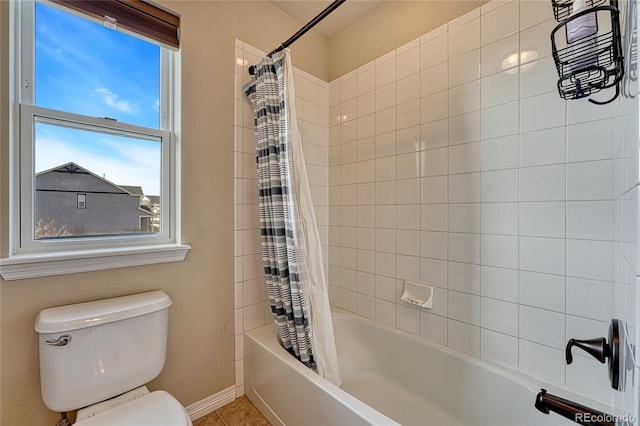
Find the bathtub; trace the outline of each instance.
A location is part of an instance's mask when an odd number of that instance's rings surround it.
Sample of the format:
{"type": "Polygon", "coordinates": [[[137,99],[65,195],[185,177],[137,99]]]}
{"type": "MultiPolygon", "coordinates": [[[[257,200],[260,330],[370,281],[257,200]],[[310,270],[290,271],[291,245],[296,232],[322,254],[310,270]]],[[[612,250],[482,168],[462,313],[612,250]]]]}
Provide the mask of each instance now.
{"type": "Polygon", "coordinates": [[[526,376],[505,370],[476,358],[427,341],[346,312],[333,312],[334,327],[343,384],[338,387],[314,373],[297,361],[278,344],[271,324],[245,333],[244,350],[244,381],[246,395],[274,425],[302,426],[323,425],[337,426],[374,425],[568,425],[576,424],[554,413],[546,415],[534,409],[535,396],[542,387],[557,395],[605,412],[609,407],[557,388],[534,381],[526,376]],[[282,391],[296,396],[292,398],[281,398],[282,391]]]}

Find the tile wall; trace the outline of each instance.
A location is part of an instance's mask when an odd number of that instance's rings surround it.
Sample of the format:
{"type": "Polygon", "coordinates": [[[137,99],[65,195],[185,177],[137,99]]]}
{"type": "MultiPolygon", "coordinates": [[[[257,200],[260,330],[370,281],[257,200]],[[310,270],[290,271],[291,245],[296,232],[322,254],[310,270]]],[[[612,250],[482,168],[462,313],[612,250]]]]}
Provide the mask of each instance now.
{"type": "MultiPolygon", "coordinates": [[[[626,376],[627,383],[624,392],[614,394],[614,406],[624,412],[634,414],[636,419],[640,418],[639,389],[637,382],[640,371],[633,355],[633,347],[637,345],[639,329],[637,325],[638,318],[636,313],[640,295],[637,291],[638,275],[637,239],[638,231],[638,184],[639,180],[638,165],[639,135],[638,100],[629,96],[638,94],[638,82],[629,77],[636,73],[637,63],[631,63],[632,55],[626,55],[625,62],[626,75],[622,85],[623,93],[618,102],[614,125],[614,228],[614,243],[613,260],[614,268],[613,317],[624,321],[628,332],[625,337],[627,348],[623,353],[630,368],[626,376]]],[[[623,27],[637,28],[637,16],[633,16],[629,7],[631,2],[625,0],[621,2],[623,27]]],[[[628,40],[623,38],[623,44],[627,46],[628,40]]]]}
{"type": "MultiPolygon", "coordinates": [[[[255,140],[252,108],[242,92],[243,85],[249,81],[248,66],[258,63],[265,53],[236,39],[235,46],[235,82],[235,247],[235,281],[236,387],[238,396],[244,395],[243,368],[243,332],[268,324],[272,321],[265,289],[265,284],[260,241],[257,181],[255,159],[255,140]]],[[[303,142],[303,149],[321,240],[323,244],[325,271],[327,271],[328,247],[328,84],[309,74],[294,68],[294,80],[298,126],[303,142]]]]}
{"type": "MultiPolygon", "coordinates": [[[[493,1],[329,83],[329,272],[331,303],[369,318],[611,404],[606,367],[588,356],[578,355],[572,365],[565,366],[564,350],[567,339],[606,336],[609,320],[622,302],[625,314],[634,311],[634,303],[614,290],[614,201],[636,197],[635,189],[614,193],[614,157],[620,120],[620,102],[598,107],[585,101],[562,101],[556,91],[556,76],[548,37],[555,26],[549,1],[493,1]],[[403,279],[431,285],[436,289],[433,310],[419,309],[400,301],[403,279]]],[[[637,120],[629,127],[627,140],[637,143],[637,120]]],[[[594,97],[605,100],[611,93],[602,93],[594,97]]],[[[635,176],[625,188],[637,184],[635,176]]]]}

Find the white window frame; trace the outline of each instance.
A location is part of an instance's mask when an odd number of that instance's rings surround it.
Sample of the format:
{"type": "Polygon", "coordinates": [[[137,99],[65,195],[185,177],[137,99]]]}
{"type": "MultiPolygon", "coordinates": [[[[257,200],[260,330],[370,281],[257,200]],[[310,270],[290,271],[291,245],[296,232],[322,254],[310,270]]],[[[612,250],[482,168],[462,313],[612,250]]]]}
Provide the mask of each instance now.
{"type": "Polygon", "coordinates": [[[76,208],[79,209],[86,209],[86,193],[81,193],[83,194],[78,193],[77,195],[76,193],[76,208]]]}
{"type": "MultiPolygon", "coordinates": [[[[10,1],[11,44],[10,53],[16,59],[10,71],[13,85],[10,91],[10,152],[11,156],[10,185],[10,221],[9,258],[0,259],[0,273],[5,280],[47,276],[141,265],[180,261],[184,260],[190,247],[180,243],[180,199],[179,188],[180,164],[179,160],[180,132],[180,53],[161,46],[161,72],[160,129],[152,129],[101,118],[95,118],[34,106],[34,49],[35,1],[42,1],[51,7],[60,7],[45,0],[10,1]],[[161,196],[163,210],[160,233],[119,236],[36,240],[34,235],[35,175],[34,144],[35,121],[51,124],[140,138],[147,138],[161,141],[161,196]]],[[[84,19],[94,19],[81,14],[84,19]]]]}

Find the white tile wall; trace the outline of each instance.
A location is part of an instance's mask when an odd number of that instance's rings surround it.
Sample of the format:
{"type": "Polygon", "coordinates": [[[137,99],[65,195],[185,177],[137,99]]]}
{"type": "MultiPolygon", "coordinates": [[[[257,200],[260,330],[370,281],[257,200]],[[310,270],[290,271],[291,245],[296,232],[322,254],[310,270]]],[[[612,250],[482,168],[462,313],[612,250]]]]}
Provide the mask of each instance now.
{"type": "Polygon", "coordinates": [[[635,298],[635,237],[635,192],[629,191],[637,186],[637,105],[624,109],[624,102],[600,107],[581,101],[563,101],[556,92],[556,75],[548,37],[555,24],[549,3],[532,0],[495,1],[471,12],[330,83],[330,114],[339,115],[357,105],[357,116],[370,124],[345,132],[339,116],[329,117],[331,150],[329,170],[343,170],[340,179],[329,179],[330,208],[356,205],[363,207],[345,221],[330,222],[330,270],[357,272],[366,285],[354,287],[345,280],[349,273],[331,273],[332,303],[403,330],[606,402],[611,400],[611,392],[599,388],[607,369],[580,361],[580,365],[565,366],[564,349],[567,339],[603,336],[612,315],[630,320],[635,334],[635,304],[628,301],[629,294],[635,298]],[[418,310],[399,301],[403,278],[435,286],[434,309],[418,310]],[[362,243],[355,246],[356,265],[351,264],[339,249],[349,247],[343,236],[352,227],[362,243]],[[343,93],[345,81],[357,76],[358,89],[343,93]]]}
{"type": "MultiPolygon", "coordinates": [[[[602,120],[597,121],[591,110],[583,109],[569,116],[570,123],[582,123],[575,126],[570,126],[567,135],[569,143],[568,157],[583,162],[601,176],[613,175],[614,184],[610,187],[598,186],[597,197],[614,198],[612,229],[600,224],[595,225],[593,217],[573,211],[578,223],[571,231],[580,234],[587,233],[592,243],[590,247],[581,247],[592,256],[609,244],[608,238],[613,232],[612,268],[603,271],[589,270],[582,276],[566,283],[572,290],[581,292],[580,297],[587,295],[612,298],[612,307],[604,305],[593,306],[596,314],[606,322],[609,315],[623,320],[628,330],[627,337],[630,349],[637,345],[639,332],[637,309],[640,302],[637,286],[640,282],[637,255],[638,194],[640,178],[638,171],[639,140],[638,135],[638,99],[622,97],[620,101],[607,105],[600,115],[602,120]],[[585,141],[585,149],[581,151],[573,149],[580,138],[585,141]],[[607,275],[604,281],[595,275],[607,275]]],[[[635,357],[631,356],[629,364],[634,366],[633,371],[627,374],[627,385],[623,394],[617,394],[613,404],[618,408],[639,417],[638,388],[639,369],[637,350],[635,357]]],[[[612,213],[608,206],[594,202],[593,207],[606,217],[612,213]]],[[[625,81],[631,93],[638,93],[638,82],[625,81]]],[[[631,9],[628,1],[622,1],[623,11],[631,9]]],[[[584,385],[577,376],[576,386],[584,385]]],[[[572,309],[585,309],[575,303],[572,309]]],[[[629,69],[629,56],[624,65],[629,69]]],[[[583,187],[582,193],[592,193],[583,187]]],[[[623,353],[628,355],[631,351],[623,353]]]]}

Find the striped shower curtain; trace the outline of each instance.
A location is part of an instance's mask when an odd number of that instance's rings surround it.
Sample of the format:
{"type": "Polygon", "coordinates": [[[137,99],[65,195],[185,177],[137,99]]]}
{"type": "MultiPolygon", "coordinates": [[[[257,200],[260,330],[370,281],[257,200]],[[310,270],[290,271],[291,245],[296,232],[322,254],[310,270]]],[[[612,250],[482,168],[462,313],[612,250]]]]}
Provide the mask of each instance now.
{"type": "Polygon", "coordinates": [[[256,149],[262,253],[268,298],[279,339],[284,348],[306,365],[337,385],[340,382],[332,323],[328,297],[328,289],[323,268],[322,251],[297,124],[293,78],[289,51],[286,49],[262,60],[255,68],[254,77],[245,87],[245,93],[253,105],[256,138],[257,142],[256,149]]]}

